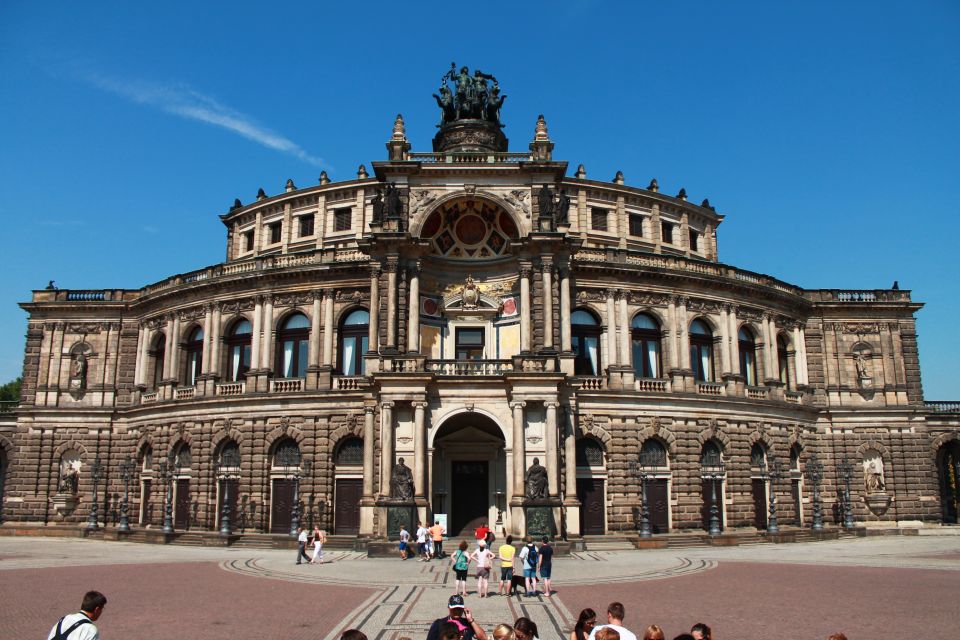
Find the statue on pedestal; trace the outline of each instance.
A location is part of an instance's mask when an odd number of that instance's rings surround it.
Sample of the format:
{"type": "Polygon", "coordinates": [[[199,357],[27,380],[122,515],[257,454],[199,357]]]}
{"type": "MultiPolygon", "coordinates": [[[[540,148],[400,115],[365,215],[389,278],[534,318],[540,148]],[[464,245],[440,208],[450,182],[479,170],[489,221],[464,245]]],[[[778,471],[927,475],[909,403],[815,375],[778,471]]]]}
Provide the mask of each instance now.
{"type": "Polygon", "coordinates": [[[544,499],[548,497],[548,484],[547,469],[543,466],[539,464],[539,458],[534,458],[533,463],[527,470],[525,480],[525,495],[528,500],[544,499]]]}
{"type": "Polygon", "coordinates": [[[412,500],[414,492],[414,485],[411,469],[405,465],[404,458],[399,458],[397,464],[392,471],[390,483],[390,497],[399,500],[412,500]]]}
{"type": "Polygon", "coordinates": [[[78,491],[78,483],[79,473],[75,466],[66,466],[62,472],[58,487],[58,493],[72,495],[76,495],[78,491]]]}

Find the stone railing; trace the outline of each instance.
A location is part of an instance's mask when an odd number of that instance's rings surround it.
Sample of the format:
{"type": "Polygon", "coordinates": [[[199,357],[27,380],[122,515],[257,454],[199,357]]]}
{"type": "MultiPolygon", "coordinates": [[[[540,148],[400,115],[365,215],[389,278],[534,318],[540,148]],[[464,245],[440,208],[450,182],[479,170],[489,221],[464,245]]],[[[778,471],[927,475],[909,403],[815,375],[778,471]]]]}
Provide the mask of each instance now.
{"type": "Polygon", "coordinates": [[[426,370],[440,376],[496,376],[513,370],[513,362],[509,360],[426,360],[426,370]]]}
{"type": "Polygon", "coordinates": [[[605,378],[601,377],[589,377],[583,376],[578,378],[581,385],[581,390],[588,391],[596,391],[603,390],[606,386],[605,378]]]}
{"type": "Polygon", "coordinates": [[[767,399],[769,396],[769,390],[767,387],[745,386],[747,399],[753,399],[757,400],[762,399],[767,399]]]}
{"type": "Polygon", "coordinates": [[[408,160],[431,164],[493,164],[514,163],[530,161],[531,157],[530,153],[496,152],[460,152],[430,153],[416,152],[407,154],[408,160]]]}
{"type": "Polygon", "coordinates": [[[301,378],[282,378],[278,379],[272,379],[270,383],[270,391],[276,393],[285,393],[302,391],[304,387],[304,380],[301,378]]]}
{"type": "Polygon", "coordinates": [[[188,387],[179,387],[175,389],[175,399],[180,400],[191,399],[195,397],[196,393],[196,388],[192,386],[188,387]]]}
{"type": "Polygon", "coordinates": [[[421,359],[415,358],[410,358],[403,357],[399,358],[393,358],[390,362],[390,366],[389,370],[394,373],[413,373],[422,371],[420,364],[421,359]]]}
{"type": "Polygon", "coordinates": [[[722,383],[706,382],[698,382],[696,385],[697,393],[702,395],[717,396],[721,396],[725,395],[725,387],[722,383]]]}
{"type": "Polygon", "coordinates": [[[245,382],[241,381],[237,382],[217,383],[215,394],[221,396],[233,396],[245,394],[245,382]]]}
{"type": "Polygon", "coordinates": [[[369,380],[363,376],[337,376],[335,379],[335,385],[338,390],[349,391],[354,391],[363,389],[369,386],[369,380]]]}
{"type": "Polygon", "coordinates": [[[848,290],[822,289],[805,292],[806,297],[819,302],[864,303],[893,302],[911,302],[910,290],[890,289],[858,290],[848,290]]]}
{"type": "Polygon", "coordinates": [[[13,413],[19,404],[18,401],[0,401],[0,415],[9,415],[13,413]]]}
{"type": "Polygon", "coordinates": [[[146,392],[141,394],[141,402],[145,404],[150,403],[156,402],[158,399],[158,392],[154,391],[152,392],[146,392]]]}
{"type": "Polygon", "coordinates": [[[937,413],[960,413],[960,401],[925,401],[924,405],[927,410],[937,413]]]}
{"type": "Polygon", "coordinates": [[[635,390],[639,392],[643,392],[664,393],[669,391],[669,381],[665,379],[655,378],[639,378],[635,380],[635,390]]]}
{"type": "Polygon", "coordinates": [[[802,403],[803,393],[804,392],[787,390],[784,393],[784,400],[789,403],[798,404],[802,403]]]}

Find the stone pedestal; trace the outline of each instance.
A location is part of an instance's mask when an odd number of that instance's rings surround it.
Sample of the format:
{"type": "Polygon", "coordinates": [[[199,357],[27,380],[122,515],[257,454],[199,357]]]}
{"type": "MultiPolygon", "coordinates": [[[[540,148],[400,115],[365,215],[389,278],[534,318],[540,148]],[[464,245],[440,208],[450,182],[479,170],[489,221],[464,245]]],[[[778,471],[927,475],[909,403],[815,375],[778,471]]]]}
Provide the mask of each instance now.
{"type": "Polygon", "coordinates": [[[73,512],[78,502],[78,498],[76,494],[68,493],[58,493],[51,498],[52,504],[57,513],[61,516],[65,516],[73,512]]]}
{"type": "Polygon", "coordinates": [[[391,540],[399,540],[399,528],[402,523],[413,537],[418,519],[418,512],[417,507],[412,500],[405,501],[385,499],[377,502],[377,506],[380,513],[381,527],[381,533],[391,540]]]}
{"type": "Polygon", "coordinates": [[[557,520],[557,511],[559,513],[560,501],[552,499],[543,499],[541,500],[527,500],[523,502],[524,524],[524,533],[535,538],[539,538],[548,535],[551,539],[556,537],[558,531],[557,520]]]}
{"type": "Polygon", "coordinates": [[[872,492],[864,496],[864,501],[872,514],[879,517],[884,515],[889,508],[892,501],[892,497],[885,492],[872,492]]]}

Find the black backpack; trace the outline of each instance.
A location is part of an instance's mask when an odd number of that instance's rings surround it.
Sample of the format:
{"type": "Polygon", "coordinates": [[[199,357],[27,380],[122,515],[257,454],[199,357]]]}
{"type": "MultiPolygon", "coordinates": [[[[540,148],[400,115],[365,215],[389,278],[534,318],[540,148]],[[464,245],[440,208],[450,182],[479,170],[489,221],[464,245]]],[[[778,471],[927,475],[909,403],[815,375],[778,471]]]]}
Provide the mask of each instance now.
{"type": "Polygon", "coordinates": [[[56,633],[52,638],[52,640],[66,640],[74,630],[85,624],[91,624],[90,620],[84,616],[84,617],[76,622],[64,631],[60,631],[65,618],[61,618],[57,625],[56,633]]]}
{"type": "Polygon", "coordinates": [[[536,568],[538,563],[539,551],[533,543],[528,546],[528,554],[526,558],[526,562],[530,568],[536,568]]]}

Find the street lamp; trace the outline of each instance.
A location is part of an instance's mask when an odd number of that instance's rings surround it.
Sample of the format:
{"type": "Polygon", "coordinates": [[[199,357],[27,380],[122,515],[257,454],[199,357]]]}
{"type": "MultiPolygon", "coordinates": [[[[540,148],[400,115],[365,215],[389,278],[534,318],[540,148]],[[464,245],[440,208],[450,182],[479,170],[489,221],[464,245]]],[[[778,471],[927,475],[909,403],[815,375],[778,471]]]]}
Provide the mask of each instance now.
{"type": "Polygon", "coordinates": [[[774,458],[769,467],[768,477],[770,482],[769,489],[769,515],[768,519],[767,532],[775,534],[779,532],[776,507],[776,481],[782,477],[782,464],[779,459],[774,458]]]}
{"type": "Polygon", "coordinates": [[[716,485],[717,481],[723,478],[725,473],[725,466],[723,461],[720,459],[713,464],[703,467],[703,476],[711,481],[711,502],[709,528],[709,536],[718,536],[721,532],[719,514],[719,510],[717,504],[717,494],[716,485]]]}
{"type": "Polygon", "coordinates": [[[172,486],[173,464],[172,460],[168,459],[160,462],[159,467],[159,473],[164,484],[164,517],[162,530],[164,534],[170,534],[174,533],[172,514],[172,486]]]}
{"type": "Polygon", "coordinates": [[[129,509],[129,485],[133,475],[135,467],[134,461],[128,456],[120,463],[119,468],[124,485],[124,497],[121,506],[121,513],[118,531],[129,533],[130,529],[128,513],[129,509]]]}
{"type": "Polygon", "coordinates": [[[843,526],[847,529],[852,529],[854,525],[852,510],[850,487],[853,471],[853,466],[846,457],[842,461],[838,466],[838,472],[844,483],[844,488],[842,493],[844,517],[843,526]]]}
{"type": "Polygon", "coordinates": [[[102,468],[99,455],[94,460],[91,466],[91,477],[93,485],[93,498],[86,528],[89,530],[95,530],[99,529],[99,521],[98,488],[99,482],[102,477],[102,468]]]}
{"type": "Polygon", "coordinates": [[[812,531],[823,531],[823,522],[819,488],[823,477],[823,465],[819,460],[817,454],[813,453],[807,463],[806,468],[807,475],[813,486],[813,518],[812,531]]]}
{"type": "Polygon", "coordinates": [[[240,466],[240,459],[238,451],[235,447],[230,447],[223,451],[217,464],[217,473],[218,477],[223,483],[222,506],[220,517],[220,527],[219,534],[222,536],[232,536],[231,522],[230,518],[231,514],[230,499],[230,483],[233,471],[240,466]]]}
{"type": "Polygon", "coordinates": [[[651,524],[647,491],[647,482],[652,474],[652,469],[658,465],[659,459],[658,452],[649,450],[645,451],[641,450],[639,464],[632,462],[630,466],[632,471],[635,476],[639,477],[641,484],[641,498],[642,502],[640,510],[640,522],[639,535],[643,538],[648,538],[652,536],[652,528],[651,524]]]}

